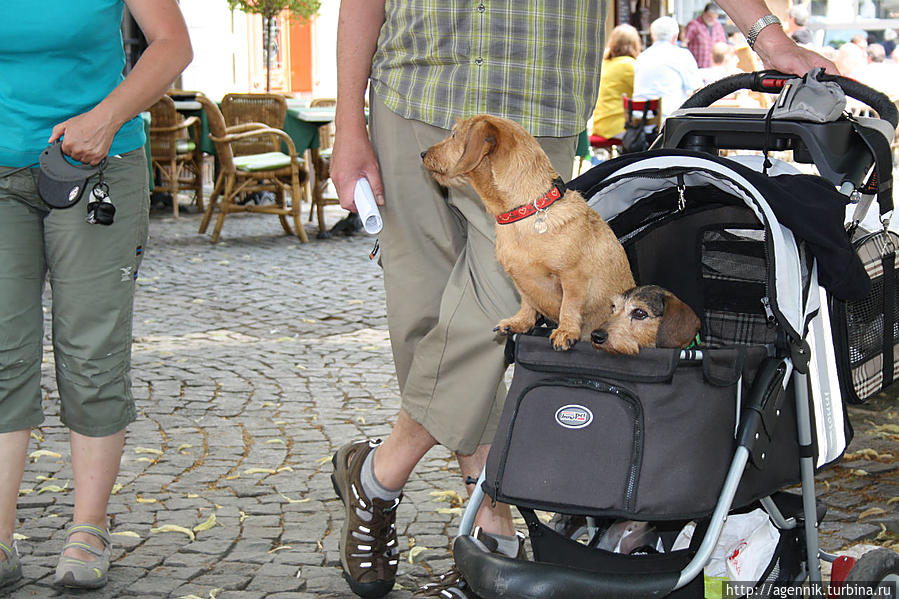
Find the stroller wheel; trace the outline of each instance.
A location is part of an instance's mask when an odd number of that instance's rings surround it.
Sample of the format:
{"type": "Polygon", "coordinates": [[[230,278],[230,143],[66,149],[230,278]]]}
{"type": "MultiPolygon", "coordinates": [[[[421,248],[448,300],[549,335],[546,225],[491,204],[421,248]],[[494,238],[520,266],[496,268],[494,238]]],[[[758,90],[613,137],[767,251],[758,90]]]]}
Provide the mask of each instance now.
{"type": "MultiPolygon", "coordinates": [[[[889,549],[879,548],[863,555],[853,566],[846,579],[844,586],[854,589],[878,589],[878,593],[868,594],[868,596],[886,597],[895,598],[899,597],[899,554],[889,549]]],[[[857,592],[841,592],[840,597],[859,596],[857,592]]]]}

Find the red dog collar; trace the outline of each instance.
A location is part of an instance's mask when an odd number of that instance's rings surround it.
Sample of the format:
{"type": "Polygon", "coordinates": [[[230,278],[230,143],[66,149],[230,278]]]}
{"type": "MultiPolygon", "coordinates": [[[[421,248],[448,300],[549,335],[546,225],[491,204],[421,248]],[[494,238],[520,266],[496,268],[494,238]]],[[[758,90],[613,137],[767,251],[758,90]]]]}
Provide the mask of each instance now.
{"type": "Polygon", "coordinates": [[[546,209],[554,202],[562,198],[565,192],[565,184],[561,178],[556,178],[553,183],[553,187],[541,197],[528,204],[524,204],[509,211],[496,216],[496,222],[499,224],[509,224],[526,218],[546,209]]]}

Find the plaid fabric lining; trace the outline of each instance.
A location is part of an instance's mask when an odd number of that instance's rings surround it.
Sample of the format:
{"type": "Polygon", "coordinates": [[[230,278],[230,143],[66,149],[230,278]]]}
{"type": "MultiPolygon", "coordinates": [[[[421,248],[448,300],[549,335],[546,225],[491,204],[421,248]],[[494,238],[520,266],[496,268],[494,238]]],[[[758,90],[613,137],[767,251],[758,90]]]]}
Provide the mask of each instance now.
{"type": "MultiPolygon", "coordinates": [[[[899,247],[899,237],[890,232],[891,247],[887,247],[887,238],[879,234],[871,236],[863,242],[856,245],[856,249],[868,275],[872,281],[872,291],[870,296],[862,300],[845,303],[849,361],[852,386],[859,400],[863,401],[882,391],[884,386],[883,375],[883,366],[884,316],[882,312],[884,288],[883,281],[884,274],[882,256],[899,247]]],[[[899,380],[899,344],[893,346],[893,369],[894,381],[899,380]]],[[[893,338],[899,340],[899,314],[893,314],[889,319],[893,329],[893,338]]],[[[899,296],[894,300],[894,306],[899,310],[899,296]]],[[[886,276],[896,276],[894,271],[886,276]]]]}
{"type": "Polygon", "coordinates": [[[703,343],[713,347],[728,346],[736,344],[745,345],[753,345],[774,343],[776,339],[776,328],[769,325],[764,315],[758,315],[743,313],[733,313],[710,310],[705,310],[704,315],[704,331],[701,336],[703,343]]]}
{"type": "Polygon", "coordinates": [[[381,30],[371,72],[372,88],[391,110],[404,117],[450,130],[456,119],[486,112],[514,120],[535,136],[563,137],[580,134],[591,116],[597,98],[603,41],[605,0],[539,0],[528,4],[511,0],[386,0],[384,24],[381,30]]]}
{"type": "MultiPolygon", "coordinates": [[[[764,231],[759,229],[725,228],[704,231],[702,237],[702,255],[701,260],[702,278],[707,289],[713,281],[734,283],[732,295],[737,295],[738,284],[752,284],[764,289],[767,267],[764,257],[764,231]]],[[[752,306],[752,311],[724,310],[717,306],[707,307],[704,312],[702,338],[704,343],[713,347],[740,344],[752,345],[773,343],[776,339],[777,329],[768,323],[760,298],[756,304],[751,297],[744,305],[752,306]]]]}

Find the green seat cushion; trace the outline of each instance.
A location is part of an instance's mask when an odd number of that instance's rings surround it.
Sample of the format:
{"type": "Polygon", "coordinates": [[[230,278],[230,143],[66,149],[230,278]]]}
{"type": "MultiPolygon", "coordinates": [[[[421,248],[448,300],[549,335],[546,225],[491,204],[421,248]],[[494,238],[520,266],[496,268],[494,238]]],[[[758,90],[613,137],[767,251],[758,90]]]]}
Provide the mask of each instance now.
{"type": "Polygon", "coordinates": [[[192,152],[196,149],[196,145],[193,141],[185,139],[177,139],[176,142],[176,152],[180,154],[181,153],[187,153],[192,152]]]}
{"type": "Polygon", "coordinates": [[[278,169],[290,166],[290,156],[281,152],[268,152],[260,154],[236,156],[233,159],[235,167],[241,170],[254,171],[261,171],[278,169]]]}

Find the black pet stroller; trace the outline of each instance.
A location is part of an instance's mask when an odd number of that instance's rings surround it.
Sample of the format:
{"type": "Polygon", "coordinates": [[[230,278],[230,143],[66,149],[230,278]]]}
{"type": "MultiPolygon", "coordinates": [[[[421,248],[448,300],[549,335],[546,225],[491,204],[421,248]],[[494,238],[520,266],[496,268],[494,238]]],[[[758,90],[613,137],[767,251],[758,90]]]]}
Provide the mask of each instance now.
{"type": "MultiPolygon", "coordinates": [[[[887,97],[848,79],[823,76],[875,110],[881,118],[840,119],[822,123],[772,120],[765,110],[721,111],[708,105],[741,88],[777,93],[791,77],[767,72],[734,76],[701,90],[667,121],[654,150],[620,157],[595,167],[570,183],[609,223],[625,247],[637,283],[666,286],[701,317],[700,346],[688,350],[643,349],[638,356],[610,355],[581,342],[567,352],[552,351],[546,326],[509,340],[506,359],[516,366],[501,422],[485,469],[464,514],[454,549],[455,563],[473,590],[484,599],[555,598],[704,597],[704,571],[729,515],[762,507],[780,536],[764,574],[743,593],[772,596],[778,587],[808,580],[812,597],[822,594],[820,561],[837,559],[819,550],[817,527],[825,512],[815,497],[814,472],[839,461],[852,435],[844,412],[828,308],[832,301],[854,300],[870,292],[871,284],[849,244],[843,224],[849,194],[870,201],[877,193],[885,226],[892,208],[890,164],[884,164],[884,143],[892,139],[898,113],[887,97]],[[534,560],[517,560],[484,551],[471,535],[475,513],[483,500],[515,504],[527,522],[534,560]],[[595,546],[600,531],[616,518],[651,523],[658,536],[654,547],[637,555],[609,552],[595,546]],[[768,161],[768,150],[792,150],[795,161],[815,164],[821,176],[803,175],[786,162],[768,161]],[[766,150],[764,157],[724,158],[717,156],[721,149],[766,150]],[[696,527],[688,546],[673,551],[673,541],[688,522],[696,527]],[[587,523],[588,541],[574,539],[585,530],[570,523],[587,523]],[[541,519],[537,511],[557,513],[552,523],[541,519]],[[880,175],[878,191],[868,175],[880,175]],[[783,490],[800,484],[801,493],[783,490]]],[[[870,587],[884,584],[896,594],[899,556],[880,549],[860,559],[850,576],[870,587]]]]}

